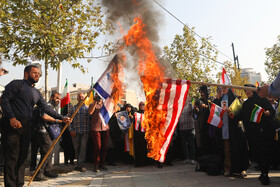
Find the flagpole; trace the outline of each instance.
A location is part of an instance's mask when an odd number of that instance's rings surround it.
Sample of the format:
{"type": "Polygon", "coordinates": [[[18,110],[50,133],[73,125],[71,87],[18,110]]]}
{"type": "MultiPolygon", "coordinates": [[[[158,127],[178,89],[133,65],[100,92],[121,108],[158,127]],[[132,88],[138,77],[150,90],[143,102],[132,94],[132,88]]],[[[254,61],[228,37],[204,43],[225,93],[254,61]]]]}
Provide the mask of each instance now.
{"type": "MultiPolygon", "coordinates": [[[[42,166],[52,150],[64,132],[69,125],[71,123],[66,123],[58,137],[57,137],[48,151],[40,164],[37,168],[35,172],[30,180],[28,184],[29,187],[31,183],[38,172],[42,166]]],[[[86,97],[81,101],[83,102],[80,102],[77,108],[73,114],[72,115],[70,119],[72,119],[69,121],[72,121],[74,117],[80,108],[81,108],[85,101],[88,96],[89,98],[90,93],[92,92],[93,88],[91,88],[87,93],[86,97]]]]}
{"type": "Polygon", "coordinates": [[[257,91],[257,88],[243,86],[231,85],[222,84],[212,83],[205,82],[193,81],[188,81],[192,84],[204,85],[211,86],[223,87],[237,89],[248,90],[253,91],[257,91]]]}

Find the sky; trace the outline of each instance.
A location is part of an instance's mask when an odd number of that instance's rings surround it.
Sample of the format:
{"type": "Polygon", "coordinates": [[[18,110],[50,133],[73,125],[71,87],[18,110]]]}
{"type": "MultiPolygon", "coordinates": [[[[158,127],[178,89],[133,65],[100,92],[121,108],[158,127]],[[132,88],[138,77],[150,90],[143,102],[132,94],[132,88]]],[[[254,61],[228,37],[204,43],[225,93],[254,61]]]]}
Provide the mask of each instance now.
{"type": "MultiPolygon", "coordinates": [[[[267,80],[264,63],[266,58],[265,53],[265,48],[271,48],[277,41],[277,36],[280,35],[280,26],[279,22],[280,14],[279,8],[280,4],[279,0],[188,0],[158,0],[158,2],[181,21],[190,27],[194,27],[197,34],[203,37],[212,37],[211,42],[217,49],[223,53],[218,55],[218,61],[222,62],[226,60],[232,60],[233,56],[231,44],[234,43],[235,53],[239,57],[240,68],[252,68],[257,72],[261,73],[263,81],[267,80]]],[[[78,69],[73,69],[68,62],[63,62],[62,71],[62,79],[61,84],[65,85],[65,79],[68,78],[69,84],[78,83],[87,84],[91,84],[91,76],[95,82],[105,69],[112,57],[97,60],[95,58],[91,63],[87,63],[84,59],[79,61],[89,70],[86,74],[82,74],[78,69]]],[[[171,44],[176,34],[182,34],[183,29],[183,25],[155,3],[155,8],[161,12],[164,21],[158,31],[160,37],[159,46],[162,48],[171,44]]],[[[14,79],[22,79],[24,66],[20,66],[14,67],[4,61],[2,65],[10,74],[0,77],[0,85],[4,86],[14,79]]],[[[57,86],[57,74],[55,70],[50,70],[49,83],[50,88],[57,86]]],[[[44,74],[37,86],[42,88],[44,84],[44,74]]],[[[97,56],[103,55],[99,52],[97,52],[92,55],[97,56]]]]}

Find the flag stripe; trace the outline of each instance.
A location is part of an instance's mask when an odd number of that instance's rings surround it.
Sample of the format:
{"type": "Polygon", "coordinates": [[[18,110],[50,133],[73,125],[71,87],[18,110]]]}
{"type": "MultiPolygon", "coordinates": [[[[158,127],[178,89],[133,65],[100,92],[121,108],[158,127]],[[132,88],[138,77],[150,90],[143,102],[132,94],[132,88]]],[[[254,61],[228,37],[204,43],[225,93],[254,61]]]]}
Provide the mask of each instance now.
{"type": "Polygon", "coordinates": [[[125,134],[125,138],[124,145],[125,143],[124,148],[125,153],[126,152],[129,152],[130,151],[129,144],[129,134],[127,133],[125,134]]]}
{"type": "Polygon", "coordinates": [[[258,124],[261,120],[262,115],[264,111],[264,109],[260,109],[262,110],[260,111],[258,116],[257,117],[257,121],[256,121],[258,124]]]}
{"type": "Polygon", "coordinates": [[[139,126],[138,122],[137,124],[138,116],[136,112],[134,116],[135,116],[135,130],[138,130],[139,126]]]}
{"type": "Polygon", "coordinates": [[[251,114],[250,121],[253,122],[259,123],[261,120],[262,115],[265,110],[259,106],[255,104],[255,108],[253,110],[251,114]]]}
{"type": "Polygon", "coordinates": [[[108,99],[106,98],[110,97],[110,94],[105,91],[99,84],[100,83],[96,83],[94,86],[95,89],[103,99],[108,99]]]}
{"type": "Polygon", "coordinates": [[[211,105],[209,117],[207,123],[211,124],[211,122],[212,122],[214,117],[213,113],[215,112],[215,108],[212,106],[215,104],[211,103],[211,105]],[[214,111],[213,112],[213,110],[214,110],[214,111]]]}
{"type": "Polygon", "coordinates": [[[179,80],[167,79],[163,84],[163,88],[166,87],[166,90],[161,89],[163,90],[160,91],[165,93],[164,99],[165,97],[165,108],[167,109],[167,113],[163,131],[165,131],[165,135],[166,139],[160,150],[160,156],[159,160],[160,162],[164,162],[166,154],[168,149],[175,130],[179,118],[185,102],[188,92],[190,84],[191,83],[187,81],[179,80]],[[164,84],[168,84],[168,86],[164,86],[164,84]],[[166,103],[167,98],[168,98],[168,102],[166,103]]]}
{"type": "MultiPolygon", "coordinates": [[[[181,93],[182,85],[177,85],[176,87],[176,91],[174,100],[173,105],[173,112],[172,112],[173,114],[171,120],[170,124],[171,123],[172,125],[175,121],[178,113],[178,102],[181,95],[181,93]]],[[[171,126],[169,126],[165,135],[166,136],[168,136],[170,132],[173,127],[171,126]]],[[[179,81],[181,80],[178,80],[175,82],[179,81]]]]}
{"type": "Polygon", "coordinates": [[[63,108],[68,104],[70,103],[70,93],[68,93],[67,92],[66,97],[62,98],[60,102],[61,102],[61,108],[63,108]]]}
{"type": "Polygon", "coordinates": [[[222,84],[226,83],[225,82],[225,75],[226,73],[224,68],[223,67],[222,76],[222,84]]]}
{"type": "Polygon", "coordinates": [[[143,118],[143,114],[141,112],[140,116],[141,130],[141,132],[145,132],[145,129],[142,125],[143,118]]]}
{"type": "MultiPolygon", "coordinates": [[[[218,125],[218,128],[221,128],[223,124],[223,123],[222,119],[218,125]]],[[[222,110],[220,114],[220,116],[223,116],[225,112],[225,110],[222,110]]]]}

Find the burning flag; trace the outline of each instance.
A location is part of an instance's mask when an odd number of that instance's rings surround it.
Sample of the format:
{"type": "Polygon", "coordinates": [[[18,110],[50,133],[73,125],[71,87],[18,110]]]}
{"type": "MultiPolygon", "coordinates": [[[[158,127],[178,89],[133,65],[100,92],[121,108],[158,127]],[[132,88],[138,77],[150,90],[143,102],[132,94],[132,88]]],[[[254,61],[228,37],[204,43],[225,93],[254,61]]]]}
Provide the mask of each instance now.
{"type": "Polygon", "coordinates": [[[151,42],[147,36],[146,30],[146,26],[143,22],[141,16],[134,19],[135,24],[130,29],[127,34],[122,38],[127,46],[134,46],[139,57],[138,66],[138,73],[141,79],[146,98],[144,119],[141,125],[146,129],[145,137],[147,141],[148,151],[148,157],[152,158],[161,162],[164,162],[166,153],[173,135],[177,122],[185,102],[189,88],[190,83],[186,81],[180,80],[164,79],[164,72],[153,50],[153,47],[151,42]]]}
{"type": "Polygon", "coordinates": [[[68,84],[68,80],[66,78],[66,84],[65,84],[63,92],[62,92],[60,105],[61,109],[61,113],[63,113],[64,110],[66,110],[66,108],[71,101],[70,98],[70,96],[68,84]]]}
{"type": "Polygon", "coordinates": [[[160,156],[157,160],[161,162],[164,162],[167,151],[176,127],[187,97],[190,85],[189,81],[176,79],[164,79],[160,93],[159,101],[157,109],[160,110],[164,111],[165,116],[163,116],[162,123],[163,125],[161,131],[163,132],[164,138],[163,136],[163,141],[159,151],[159,156],[160,156]]]}
{"type": "Polygon", "coordinates": [[[119,72],[122,71],[118,56],[116,55],[98,80],[94,86],[95,91],[103,98],[104,102],[103,106],[100,110],[100,117],[104,125],[106,125],[111,117],[114,111],[114,108],[121,98],[123,94],[122,81],[121,81],[119,76],[119,72]]]}

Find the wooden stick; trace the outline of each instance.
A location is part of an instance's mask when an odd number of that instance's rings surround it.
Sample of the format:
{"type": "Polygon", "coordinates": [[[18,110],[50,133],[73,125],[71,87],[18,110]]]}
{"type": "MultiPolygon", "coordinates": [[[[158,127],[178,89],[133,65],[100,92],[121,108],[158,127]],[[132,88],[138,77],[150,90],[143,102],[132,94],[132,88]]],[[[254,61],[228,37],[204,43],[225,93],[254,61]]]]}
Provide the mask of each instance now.
{"type": "Polygon", "coordinates": [[[210,86],[225,87],[227,88],[240,89],[253,91],[257,91],[257,88],[243,86],[229,85],[222,84],[212,83],[203,82],[195,81],[188,81],[192,84],[205,85],[210,86]]]}
{"type": "MultiPolygon", "coordinates": [[[[71,123],[66,123],[64,127],[61,131],[61,132],[58,137],[57,137],[48,151],[40,164],[37,168],[35,172],[30,180],[28,184],[29,187],[31,183],[42,166],[52,150],[64,132],[69,125],[71,123]]],[[[89,97],[89,96],[93,89],[90,89],[90,91],[88,91],[86,97],[81,101],[83,102],[80,102],[77,108],[74,113],[73,113],[71,117],[71,122],[78,111],[84,103],[87,97],[89,97]]]]}

